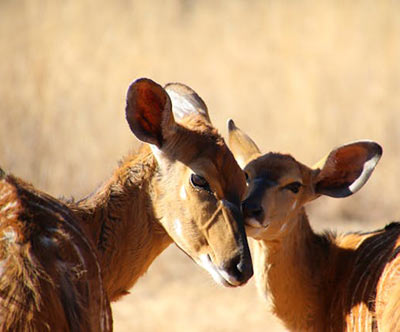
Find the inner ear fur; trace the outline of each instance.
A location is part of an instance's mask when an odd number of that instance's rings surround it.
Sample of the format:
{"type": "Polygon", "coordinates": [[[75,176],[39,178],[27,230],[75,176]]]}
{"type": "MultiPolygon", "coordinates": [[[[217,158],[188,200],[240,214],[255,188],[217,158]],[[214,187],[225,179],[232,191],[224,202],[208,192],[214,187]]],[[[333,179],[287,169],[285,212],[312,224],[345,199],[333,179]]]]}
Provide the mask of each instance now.
{"type": "Polygon", "coordinates": [[[359,141],[341,146],[333,150],[323,161],[318,163],[318,167],[322,167],[320,171],[316,170],[314,184],[316,194],[322,194],[334,197],[346,197],[358,191],[368,180],[378,162],[382,154],[382,149],[380,145],[371,141],[359,141]]]}
{"type": "Polygon", "coordinates": [[[126,101],[126,118],[131,130],[141,141],[156,145],[160,149],[164,142],[166,131],[170,129],[174,124],[171,108],[171,101],[168,95],[162,86],[151,80],[146,78],[142,78],[133,82],[128,89],[126,101]]]}
{"type": "Polygon", "coordinates": [[[238,127],[237,127],[232,119],[228,120],[229,142],[229,147],[238,163],[243,170],[248,163],[248,162],[252,160],[261,155],[261,153],[255,142],[245,133],[238,127]]]}
{"type": "Polygon", "coordinates": [[[207,122],[211,123],[207,107],[205,103],[201,97],[192,89],[186,85],[181,83],[169,83],[164,87],[169,96],[171,100],[172,104],[172,110],[175,120],[179,121],[188,115],[195,114],[202,116],[207,122]]]}

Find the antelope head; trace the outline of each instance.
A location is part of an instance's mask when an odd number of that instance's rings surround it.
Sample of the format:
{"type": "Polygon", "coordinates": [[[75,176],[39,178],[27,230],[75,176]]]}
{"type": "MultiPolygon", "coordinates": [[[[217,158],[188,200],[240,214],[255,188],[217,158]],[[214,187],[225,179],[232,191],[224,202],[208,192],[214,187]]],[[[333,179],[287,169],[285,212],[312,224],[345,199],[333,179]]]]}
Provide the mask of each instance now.
{"type": "Polygon", "coordinates": [[[229,144],[235,156],[244,170],[248,184],[248,191],[245,199],[242,204],[246,227],[248,235],[257,239],[267,239],[272,240],[280,236],[283,230],[290,228],[290,220],[295,220],[307,202],[311,201],[322,195],[340,198],[349,196],[356,192],[367,182],[382,154],[382,149],[377,143],[370,141],[360,141],[351,143],[335,148],[317,164],[310,168],[295,160],[292,156],[278,153],[269,153],[262,155],[254,141],[240,129],[230,119],[229,124],[229,144]]]}
{"type": "Polygon", "coordinates": [[[183,84],[173,83],[163,87],[148,79],[139,79],[130,85],[127,95],[126,117],[132,131],[141,140],[149,144],[157,163],[157,174],[152,195],[155,216],[175,243],[197,263],[208,271],[217,282],[225,286],[237,286],[246,282],[253,274],[250,254],[246,238],[240,205],[246,189],[245,177],[226,144],[211,123],[205,103],[193,90],[183,84]]]}

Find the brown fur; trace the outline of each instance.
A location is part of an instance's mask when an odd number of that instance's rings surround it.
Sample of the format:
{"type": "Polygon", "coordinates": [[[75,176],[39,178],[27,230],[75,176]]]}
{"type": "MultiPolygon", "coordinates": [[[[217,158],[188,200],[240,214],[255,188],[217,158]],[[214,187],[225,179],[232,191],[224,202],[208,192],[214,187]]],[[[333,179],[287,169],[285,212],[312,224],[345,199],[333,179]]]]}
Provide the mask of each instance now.
{"type": "Polygon", "coordinates": [[[316,234],[312,229],[303,206],[323,194],[337,197],[343,197],[352,194],[352,183],[357,183],[356,191],[365,183],[378,161],[382,151],[376,143],[365,141],[345,145],[335,150],[314,170],[296,161],[292,156],[275,153],[269,153],[261,156],[257,149],[246,150],[253,142],[243,145],[234,137],[238,134],[242,141],[251,139],[231,123],[230,137],[231,149],[244,162],[249,181],[248,194],[243,203],[248,235],[255,237],[253,261],[257,285],[262,295],[271,295],[274,312],[290,331],[399,331],[400,291],[400,223],[393,223],[375,232],[334,235],[330,233],[316,234]],[[294,183],[300,183],[297,193],[290,190],[294,183]]]}
{"type": "MultiPolygon", "coordinates": [[[[186,117],[178,124],[173,119],[170,99],[166,91],[150,79],[142,79],[133,83],[128,91],[127,118],[131,128],[144,140],[157,146],[153,153],[148,145],[144,145],[138,153],[128,156],[104,185],[92,195],[77,202],[63,202],[41,192],[13,176],[0,171],[0,331],[112,331],[111,307],[109,303],[125,295],[158,255],[174,241],[197,262],[219,277],[215,280],[227,286],[238,286],[245,283],[252,275],[252,266],[239,208],[241,199],[245,189],[244,176],[221,137],[208,121],[208,117],[192,114],[186,117]],[[210,185],[210,189],[204,190],[191,184],[191,176],[194,172],[202,175],[210,185]]],[[[174,100],[178,103],[183,96],[177,95],[174,100]]],[[[195,93],[187,87],[186,92],[195,93]]]]}
{"type": "Polygon", "coordinates": [[[101,271],[96,252],[92,245],[87,239],[80,225],[65,204],[33,188],[19,179],[9,175],[0,180],[0,325],[0,331],[107,331],[111,329],[111,318],[108,300],[102,285],[101,271]]]}
{"type": "MultiPolygon", "coordinates": [[[[386,326],[397,324],[393,317],[398,316],[399,298],[390,291],[400,280],[400,259],[399,250],[400,224],[394,224],[382,230],[366,234],[318,235],[313,232],[304,211],[295,219],[290,219],[288,229],[281,237],[276,236],[272,242],[266,238],[254,242],[254,267],[259,290],[264,295],[271,294],[274,311],[290,331],[371,331],[378,327],[380,332],[386,326]]],[[[399,331],[396,329],[386,329],[386,331],[399,331]]]]}

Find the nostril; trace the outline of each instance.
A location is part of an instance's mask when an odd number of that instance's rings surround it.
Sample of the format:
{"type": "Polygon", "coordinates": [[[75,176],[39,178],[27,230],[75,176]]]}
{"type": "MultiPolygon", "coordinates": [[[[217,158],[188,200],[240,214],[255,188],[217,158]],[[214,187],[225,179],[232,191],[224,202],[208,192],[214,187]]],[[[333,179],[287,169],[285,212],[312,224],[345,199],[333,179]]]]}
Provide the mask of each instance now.
{"type": "Polygon", "coordinates": [[[228,275],[232,278],[232,277],[237,280],[235,281],[241,284],[245,282],[249,279],[250,279],[253,274],[252,264],[241,258],[241,256],[234,257],[231,261],[226,264],[224,269],[228,275]]]}
{"type": "Polygon", "coordinates": [[[263,211],[264,210],[260,207],[259,207],[257,208],[256,208],[252,210],[251,211],[251,216],[255,218],[260,217],[262,215],[263,211]]]}
{"type": "Polygon", "coordinates": [[[241,276],[241,280],[244,282],[251,278],[253,274],[253,268],[250,259],[250,263],[249,263],[242,259],[243,260],[240,260],[236,267],[239,272],[241,276]]]}
{"type": "Polygon", "coordinates": [[[264,213],[263,208],[259,204],[245,201],[242,206],[243,208],[243,213],[246,218],[254,218],[260,221],[263,219],[263,215],[264,213]]]}

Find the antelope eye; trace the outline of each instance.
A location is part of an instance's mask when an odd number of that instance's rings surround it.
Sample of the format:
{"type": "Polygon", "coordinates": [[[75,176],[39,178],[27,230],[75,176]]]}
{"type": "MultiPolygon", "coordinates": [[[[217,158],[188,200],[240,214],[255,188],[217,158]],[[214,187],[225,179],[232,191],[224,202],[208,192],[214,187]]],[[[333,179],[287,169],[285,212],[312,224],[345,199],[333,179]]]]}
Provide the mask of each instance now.
{"type": "Polygon", "coordinates": [[[247,183],[249,180],[249,176],[247,172],[244,172],[246,181],[247,183]]]}
{"type": "Polygon", "coordinates": [[[300,182],[293,182],[289,184],[284,187],[284,189],[286,189],[292,191],[294,193],[298,193],[302,185],[300,182]]]}
{"type": "Polygon", "coordinates": [[[208,182],[205,179],[205,178],[199,175],[193,173],[191,176],[191,182],[194,187],[202,189],[209,191],[210,191],[210,187],[208,182]]]}

